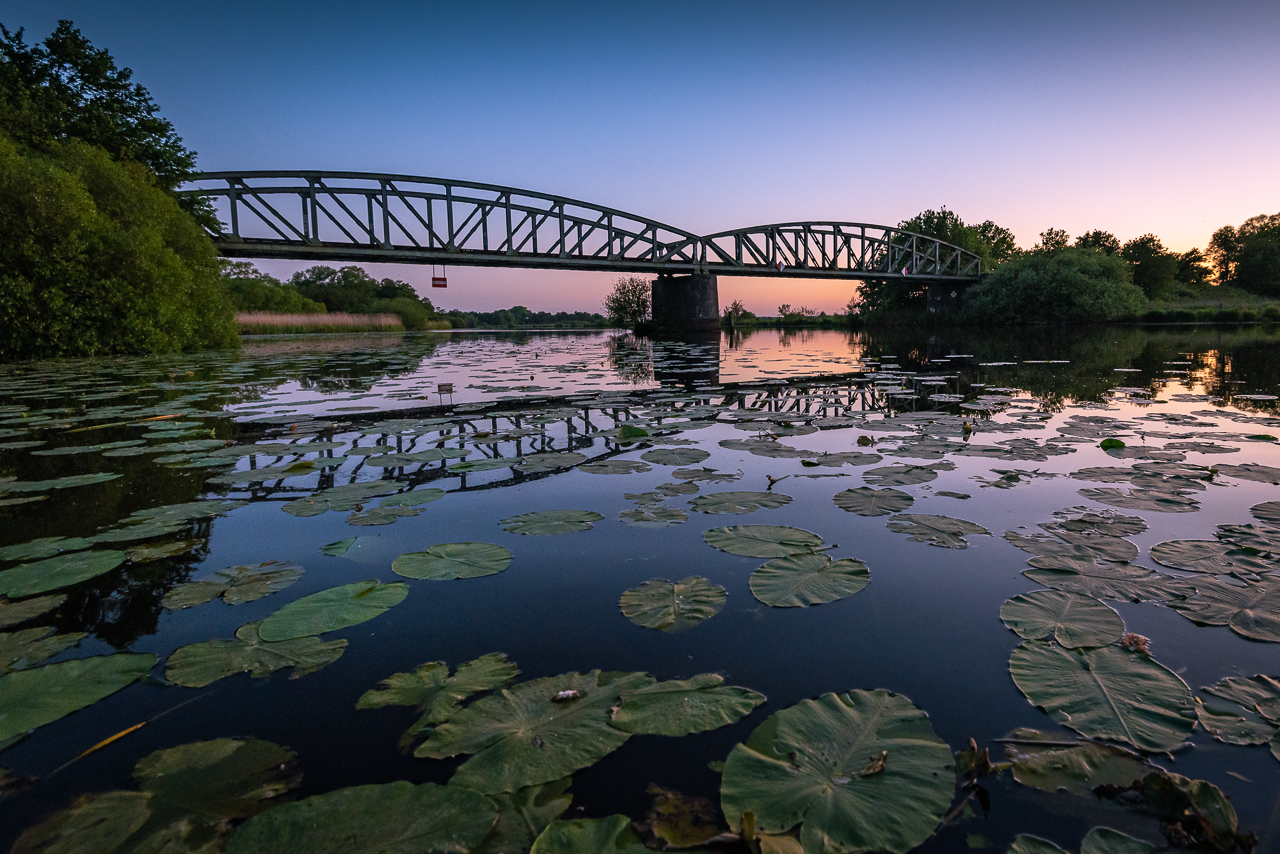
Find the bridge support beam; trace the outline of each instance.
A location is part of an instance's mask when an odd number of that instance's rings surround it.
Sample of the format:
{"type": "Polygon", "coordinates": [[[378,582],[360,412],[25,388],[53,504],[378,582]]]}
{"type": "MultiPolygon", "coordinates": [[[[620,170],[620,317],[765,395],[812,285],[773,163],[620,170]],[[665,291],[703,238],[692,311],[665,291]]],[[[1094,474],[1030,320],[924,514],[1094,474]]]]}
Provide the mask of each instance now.
{"type": "Polygon", "coordinates": [[[699,332],[718,330],[720,322],[717,279],[716,274],[704,273],[694,273],[689,275],[660,274],[652,284],[651,298],[653,322],[659,330],[670,333],[699,332]]]}

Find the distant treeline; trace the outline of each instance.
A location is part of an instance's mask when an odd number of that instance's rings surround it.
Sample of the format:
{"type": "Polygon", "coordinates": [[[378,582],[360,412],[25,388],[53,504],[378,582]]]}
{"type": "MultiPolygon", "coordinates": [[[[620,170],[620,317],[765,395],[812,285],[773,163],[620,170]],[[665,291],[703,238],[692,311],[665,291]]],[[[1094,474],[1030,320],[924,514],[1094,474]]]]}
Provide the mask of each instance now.
{"type": "Polygon", "coordinates": [[[451,310],[441,315],[454,328],[554,328],[569,329],[602,328],[610,325],[608,319],[599,313],[585,312],[558,312],[534,311],[518,305],[511,308],[488,312],[466,312],[451,310]]]}

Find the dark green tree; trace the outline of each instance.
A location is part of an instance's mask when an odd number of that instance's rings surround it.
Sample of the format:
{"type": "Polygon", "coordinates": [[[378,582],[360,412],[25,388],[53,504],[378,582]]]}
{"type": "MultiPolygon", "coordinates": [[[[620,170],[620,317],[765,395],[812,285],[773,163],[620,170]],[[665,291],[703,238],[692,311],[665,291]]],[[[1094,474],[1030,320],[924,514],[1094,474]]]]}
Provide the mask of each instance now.
{"type": "Polygon", "coordinates": [[[1244,290],[1268,296],[1280,296],[1280,214],[1253,216],[1236,230],[1238,245],[1233,283],[1244,290]]]}
{"type": "Polygon", "coordinates": [[[899,228],[938,239],[974,253],[982,259],[984,270],[991,270],[1015,256],[1018,251],[1013,233],[989,220],[974,226],[965,224],[959,215],[944,206],[938,210],[927,210],[898,224],[899,228]]]}
{"type": "Polygon", "coordinates": [[[1214,270],[1215,276],[1219,285],[1228,283],[1234,274],[1240,247],[1240,240],[1235,228],[1229,225],[1220,228],[1215,231],[1208,246],[1208,256],[1214,270]]]}
{"type": "Polygon", "coordinates": [[[1040,241],[1032,251],[1053,255],[1069,247],[1069,236],[1065,230],[1054,228],[1050,228],[1040,234],[1040,241]]]}
{"type": "Polygon", "coordinates": [[[1122,259],[1095,250],[1069,247],[1053,253],[1037,251],[1018,258],[1002,266],[982,282],[968,291],[963,312],[966,319],[981,323],[1082,322],[1114,320],[1132,316],[1142,308],[1146,301],[1140,289],[1132,283],[1129,268],[1122,259]]]}
{"type": "Polygon", "coordinates": [[[222,262],[222,281],[237,311],[268,311],[286,313],[323,313],[326,309],[323,304],[303,297],[295,288],[266,273],[261,272],[249,262],[222,262]]]}
{"type": "Polygon", "coordinates": [[[43,153],[20,145],[0,133],[0,327],[0,357],[17,358],[159,352],[235,346],[238,340],[231,305],[220,283],[218,261],[211,242],[171,196],[156,187],[151,174],[139,163],[114,161],[104,150],[73,139],[50,144],[43,153]]]}
{"type": "Polygon", "coordinates": [[[604,303],[605,315],[616,325],[627,328],[649,320],[651,315],[651,281],[637,276],[627,276],[615,280],[612,291],[605,297],[604,303]]]}
{"type": "Polygon", "coordinates": [[[1180,283],[1199,288],[1208,285],[1210,277],[1212,272],[1207,264],[1206,254],[1198,248],[1194,248],[1177,256],[1178,266],[1176,273],[1176,279],[1180,283]]]}
{"type": "Polygon", "coordinates": [[[1149,299],[1157,298],[1167,293],[1174,284],[1179,267],[1178,256],[1168,251],[1156,235],[1148,233],[1129,241],[1123,245],[1120,255],[1131,267],[1133,283],[1138,285],[1149,299]]]}
{"type": "MultiPolygon", "coordinates": [[[[96,48],[70,21],[60,20],[54,31],[41,44],[26,44],[23,28],[12,32],[0,24],[0,130],[21,144],[43,151],[62,140],[77,139],[105,150],[114,159],[139,163],[148,169],[162,188],[172,193],[195,169],[196,153],[185,146],[146,88],[133,81],[133,71],[118,67],[108,51],[96,48]]],[[[179,203],[206,225],[217,224],[207,201],[183,199],[179,203]]]]}
{"type": "Polygon", "coordinates": [[[1096,229],[1075,238],[1074,246],[1080,248],[1095,249],[1110,255],[1118,254],[1122,248],[1118,239],[1112,233],[1096,229]]]}
{"type": "Polygon", "coordinates": [[[327,266],[317,265],[294,274],[288,283],[305,298],[321,303],[331,312],[364,313],[393,313],[399,316],[407,329],[422,329],[435,318],[435,310],[429,299],[418,296],[412,286],[405,282],[388,278],[376,279],[361,268],[353,265],[336,269],[327,266]]]}

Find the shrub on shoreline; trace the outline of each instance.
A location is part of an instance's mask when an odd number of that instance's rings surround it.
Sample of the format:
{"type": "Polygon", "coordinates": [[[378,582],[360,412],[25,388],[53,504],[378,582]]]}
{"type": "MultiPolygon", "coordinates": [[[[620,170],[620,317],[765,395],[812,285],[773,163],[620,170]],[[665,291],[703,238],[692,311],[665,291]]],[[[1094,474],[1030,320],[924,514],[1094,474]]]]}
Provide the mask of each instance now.
{"type": "Polygon", "coordinates": [[[977,323],[1086,322],[1119,320],[1136,316],[1147,303],[1142,291],[1134,285],[1128,267],[1122,259],[1094,249],[1067,248],[1052,252],[1033,252],[1006,263],[968,292],[963,311],[964,319],[977,323]]]}

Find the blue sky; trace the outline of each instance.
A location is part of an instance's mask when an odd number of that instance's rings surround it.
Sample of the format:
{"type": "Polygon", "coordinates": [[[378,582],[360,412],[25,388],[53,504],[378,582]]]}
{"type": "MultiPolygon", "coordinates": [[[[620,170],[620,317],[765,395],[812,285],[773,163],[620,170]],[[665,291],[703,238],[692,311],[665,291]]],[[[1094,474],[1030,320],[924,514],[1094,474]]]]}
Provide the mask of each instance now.
{"type": "MultiPolygon", "coordinates": [[[[801,218],[896,223],[926,208],[947,205],[967,220],[994,219],[1029,246],[1046,227],[1111,230],[1123,240],[1151,231],[1176,250],[1204,245],[1216,227],[1280,209],[1280,2],[712,3],[187,3],[20,1],[0,4],[0,21],[38,41],[63,17],[136,72],[208,170],[298,168],[397,172],[493,182],[571,196],[641,214],[698,232],[801,218]]],[[[519,304],[554,310],[597,307],[610,278],[597,274],[451,269],[446,306],[477,309],[519,304]]],[[[720,293],[765,313],[784,300],[834,310],[850,296],[849,285],[802,285],[774,280],[725,280],[720,293]]],[[[422,284],[430,270],[398,266],[374,271],[422,284]]]]}

